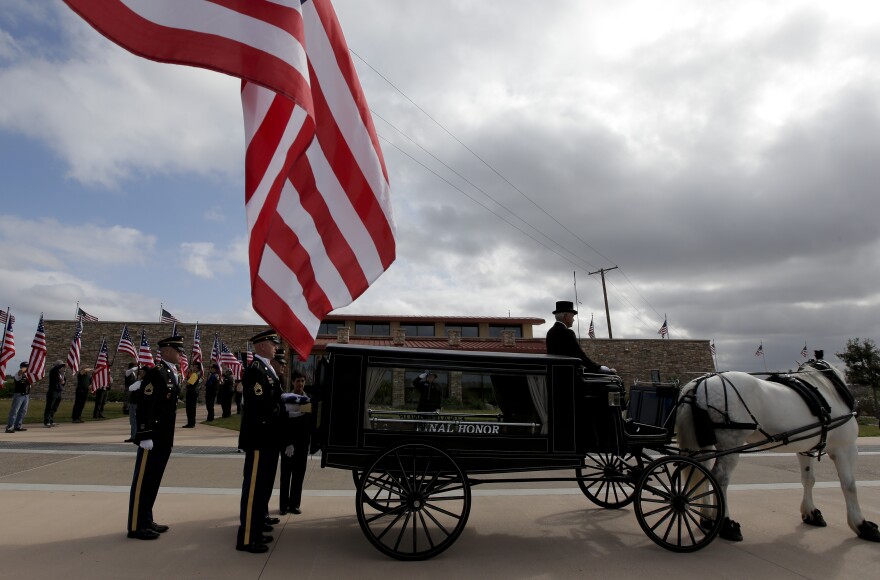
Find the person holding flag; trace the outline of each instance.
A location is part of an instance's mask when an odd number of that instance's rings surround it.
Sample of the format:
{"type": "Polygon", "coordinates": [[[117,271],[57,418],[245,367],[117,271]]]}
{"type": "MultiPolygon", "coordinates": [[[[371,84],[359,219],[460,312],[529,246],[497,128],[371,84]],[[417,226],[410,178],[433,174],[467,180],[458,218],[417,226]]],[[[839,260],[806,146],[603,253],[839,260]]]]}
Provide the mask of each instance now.
{"type": "Polygon", "coordinates": [[[46,396],[46,406],[44,412],[44,427],[55,427],[54,417],[61,403],[64,387],[66,383],[66,366],[64,361],[56,360],[49,373],[49,384],[46,396]]]}

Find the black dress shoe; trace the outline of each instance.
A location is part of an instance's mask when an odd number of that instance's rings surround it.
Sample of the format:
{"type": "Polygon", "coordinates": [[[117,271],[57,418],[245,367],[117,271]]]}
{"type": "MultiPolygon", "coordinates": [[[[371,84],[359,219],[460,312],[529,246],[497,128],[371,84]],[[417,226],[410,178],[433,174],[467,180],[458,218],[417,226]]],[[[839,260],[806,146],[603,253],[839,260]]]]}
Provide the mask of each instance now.
{"type": "Polygon", "coordinates": [[[279,511],[280,515],[286,515],[288,512],[289,511],[285,508],[281,508],[279,511]]]}
{"type": "Polygon", "coordinates": [[[181,428],[193,428],[196,426],[193,424],[186,424],[181,428]]]}
{"type": "Polygon", "coordinates": [[[169,530],[169,526],[165,525],[158,524],[154,522],[150,524],[149,529],[160,534],[163,533],[167,532],[169,530]]]}
{"type": "Polygon", "coordinates": [[[265,523],[269,525],[275,525],[281,522],[279,518],[271,517],[266,516],[265,523]]]}
{"type": "Polygon", "coordinates": [[[273,536],[268,535],[264,535],[260,538],[259,542],[263,544],[267,544],[272,542],[274,538],[273,537],[273,536]]]}
{"type": "Polygon", "coordinates": [[[274,530],[273,526],[272,526],[268,524],[264,524],[263,529],[262,527],[262,532],[267,533],[271,532],[274,530]]]}
{"type": "Polygon", "coordinates": [[[296,508],[292,508],[291,512],[294,514],[299,515],[302,513],[299,507],[294,507],[296,508]]]}
{"type": "Polygon", "coordinates": [[[144,528],[144,529],[133,531],[128,532],[127,537],[130,538],[144,540],[153,540],[159,538],[159,533],[148,528],[144,528]]]}
{"type": "Polygon", "coordinates": [[[252,553],[263,553],[267,552],[269,548],[265,544],[255,543],[249,544],[240,544],[236,545],[236,550],[241,551],[252,553]]]}
{"type": "Polygon", "coordinates": [[[124,439],[124,443],[133,443],[134,441],[134,440],[130,438],[125,440],[124,439]]]}

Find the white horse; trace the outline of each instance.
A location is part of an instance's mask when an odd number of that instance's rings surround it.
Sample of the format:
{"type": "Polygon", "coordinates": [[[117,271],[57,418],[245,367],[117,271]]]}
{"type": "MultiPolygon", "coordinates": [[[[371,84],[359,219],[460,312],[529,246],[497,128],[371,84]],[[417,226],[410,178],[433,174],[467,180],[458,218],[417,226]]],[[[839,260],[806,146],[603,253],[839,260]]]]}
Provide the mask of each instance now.
{"type": "MultiPolygon", "coordinates": [[[[740,372],[726,372],[698,378],[682,387],[676,421],[679,447],[683,450],[726,450],[766,440],[768,435],[780,435],[818,423],[820,419],[812,412],[801,396],[790,387],[740,372]]],[[[815,387],[831,408],[827,415],[832,419],[843,417],[843,423],[827,432],[824,451],[834,462],[846,502],[848,526],[861,538],[880,543],[879,526],[863,518],[857,497],[856,484],[853,472],[858,453],[856,443],[858,427],[855,417],[845,418],[852,410],[845,392],[842,398],[840,389],[847,390],[842,374],[822,360],[812,360],[801,365],[794,377],[815,387]]],[[[802,522],[810,525],[825,526],[825,521],[813,502],[812,491],[815,481],[812,456],[806,454],[816,449],[822,440],[821,428],[817,427],[786,439],[803,439],[780,447],[778,442],[759,447],[797,452],[804,491],[801,507],[802,522]]],[[[726,501],[728,484],[739,459],[739,453],[729,453],[716,458],[711,470],[726,501]]],[[[729,518],[728,504],[725,500],[724,522],[720,531],[721,537],[733,541],[742,541],[739,524],[729,518]]]]}

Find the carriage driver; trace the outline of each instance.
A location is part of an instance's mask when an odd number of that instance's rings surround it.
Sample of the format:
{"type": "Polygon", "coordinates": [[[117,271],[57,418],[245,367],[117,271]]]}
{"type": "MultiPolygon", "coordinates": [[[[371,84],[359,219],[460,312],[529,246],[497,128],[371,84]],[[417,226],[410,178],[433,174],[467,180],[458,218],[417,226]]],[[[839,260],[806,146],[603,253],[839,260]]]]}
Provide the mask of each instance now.
{"type": "Polygon", "coordinates": [[[616,370],[596,363],[590,359],[582,349],[574,332],[571,328],[576,312],[571,301],[557,301],[556,308],[553,312],[557,321],[548,331],[546,337],[546,350],[548,354],[568,356],[580,359],[584,368],[587,373],[616,374],[616,370]]]}

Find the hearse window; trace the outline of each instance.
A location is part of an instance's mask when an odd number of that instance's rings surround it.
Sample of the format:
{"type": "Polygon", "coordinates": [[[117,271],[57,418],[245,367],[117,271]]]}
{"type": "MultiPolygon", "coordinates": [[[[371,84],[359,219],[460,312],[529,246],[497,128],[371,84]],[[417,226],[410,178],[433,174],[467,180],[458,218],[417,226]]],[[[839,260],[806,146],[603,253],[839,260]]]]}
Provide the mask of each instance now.
{"type": "Polygon", "coordinates": [[[434,383],[441,389],[443,402],[439,411],[419,412],[417,406],[420,394],[412,382],[426,369],[418,368],[395,369],[368,367],[366,375],[365,429],[380,431],[409,431],[466,436],[488,436],[542,434],[548,434],[548,398],[546,377],[542,375],[510,375],[439,370],[434,383]],[[450,389],[454,385],[462,388],[450,389]]]}

